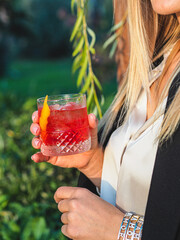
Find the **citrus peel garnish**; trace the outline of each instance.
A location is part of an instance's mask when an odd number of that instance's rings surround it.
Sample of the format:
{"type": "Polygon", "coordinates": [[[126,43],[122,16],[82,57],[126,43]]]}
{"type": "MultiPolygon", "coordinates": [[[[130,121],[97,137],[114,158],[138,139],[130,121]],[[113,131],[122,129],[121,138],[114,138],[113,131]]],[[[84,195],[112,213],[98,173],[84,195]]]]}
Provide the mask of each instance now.
{"type": "Polygon", "coordinates": [[[43,131],[46,131],[47,124],[48,122],[48,118],[50,115],[50,109],[47,103],[48,97],[48,95],[46,95],[43,106],[41,113],[41,114],[39,122],[41,130],[41,131],[45,132],[43,131]]]}

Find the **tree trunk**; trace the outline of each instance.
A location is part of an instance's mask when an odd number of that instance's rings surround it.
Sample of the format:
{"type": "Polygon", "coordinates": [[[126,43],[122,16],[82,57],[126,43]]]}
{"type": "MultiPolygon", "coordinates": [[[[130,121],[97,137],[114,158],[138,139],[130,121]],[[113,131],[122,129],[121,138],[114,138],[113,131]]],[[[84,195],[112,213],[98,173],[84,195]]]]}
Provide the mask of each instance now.
{"type": "MultiPolygon", "coordinates": [[[[118,85],[120,84],[126,71],[128,65],[129,59],[129,42],[128,27],[127,20],[123,28],[123,31],[121,37],[119,37],[118,42],[116,53],[116,57],[115,57],[117,65],[117,77],[118,85]]],[[[116,24],[120,22],[124,15],[127,7],[126,1],[120,0],[113,0],[114,2],[114,6],[115,24],[116,24]]]]}

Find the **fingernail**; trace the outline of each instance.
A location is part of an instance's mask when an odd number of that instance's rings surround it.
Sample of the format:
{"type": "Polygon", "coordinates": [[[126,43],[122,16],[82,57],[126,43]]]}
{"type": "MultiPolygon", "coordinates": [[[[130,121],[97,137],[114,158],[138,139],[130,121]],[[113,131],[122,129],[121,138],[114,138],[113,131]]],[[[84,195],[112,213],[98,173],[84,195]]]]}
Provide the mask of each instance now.
{"type": "Polygon", "coordinates": [[[37,134],[39,130],[39,128],[38,127],[34,127],[34,131],[36,135],[37,134]]]}
{"type": "Polygon", "coordinates": [[[91,114],[91,118],[94,120],[97,120],[96,116],[93,114],[91,114]]]}
{"type": "Polygon", "coordinates": [[[35,138],[34,143],[37,147],[38,146],[40,142],[37,138],[36,140],[35,138]]]}

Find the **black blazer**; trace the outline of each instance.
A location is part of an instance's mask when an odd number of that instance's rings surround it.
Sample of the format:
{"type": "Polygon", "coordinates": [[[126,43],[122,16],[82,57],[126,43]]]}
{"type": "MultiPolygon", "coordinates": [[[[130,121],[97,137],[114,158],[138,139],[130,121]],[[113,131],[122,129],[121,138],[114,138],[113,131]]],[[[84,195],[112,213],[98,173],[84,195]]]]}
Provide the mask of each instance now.
{"type": "MultiPolygon", "coordinates": [[[[180,125],[171,138],[160,147],[158,147],[150,188],[146,210],[145,215],[143,230],[142,240],[180,240],[180,125]]],[[[166,108],[166,112],[180,84],[180,71],[174,79],[172,83],[169,91],[167,103],[166,108]]],[[[91,191],[97,194],[95,186],[92,183],[86,176],[81,173],[79,177],[78,186],[87,188],[91,191]]],[[[115,129],[116,121],[112,129],[110,136],[115,129]]],[[[107,145],[109,137],[106,142],[107,145]]]]}

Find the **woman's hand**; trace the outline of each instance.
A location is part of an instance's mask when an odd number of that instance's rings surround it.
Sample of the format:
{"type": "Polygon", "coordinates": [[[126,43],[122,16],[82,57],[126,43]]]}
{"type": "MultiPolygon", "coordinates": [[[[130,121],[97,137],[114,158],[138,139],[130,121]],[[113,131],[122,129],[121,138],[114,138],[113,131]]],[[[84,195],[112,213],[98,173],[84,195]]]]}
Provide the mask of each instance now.
{"type": "Polygon", "coordinates": [[[68,187],[59,187],[54,196],[56,203],[58,203],[58,207],[59,211],[63,213],[61,216],[61,220],[64,225],[62,226],[61,230],[63,234],[72,239],[79,240],[112,240],[117,239],[118,233],[123,217],[123,215],[117,208],[103,200],[86,189],[82,188],[68,187]]]}
{"type": "MultiPolygon", "coordinates": [[[[91,138],[91,149],[88,151],[83,153],[71,155],[63,156],[57,156],[49,157],[45,156],[40,152],[37,153],[32,156],[32,160],[37,163],[42,162],[47,162],[60,167],[67,168],[76,168],[78,169],[86,175],[95,185],[99,187],[100,185],[100,180],[102,171],[103,157],[103,151],[101,147],[99,146],[98,142],[97,133],[98,121],[94,114],[89,114],[88,116],[91,138]]],[[[41,147],[42,142],[40,138],[39,139],[40,131],[39,120],[38,115],[38,111],[37,111],[33,113],[32,118],[33,123],[32,124],[30,128],[30,130],[35,136],[32,141],[32,146],[36,149],[40,149],[41,147]]]]}

